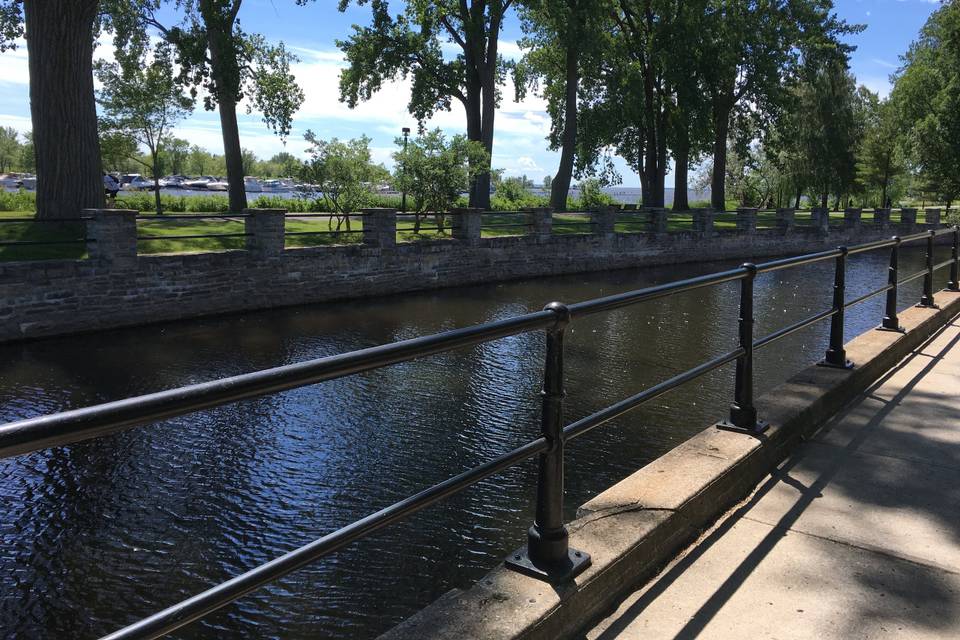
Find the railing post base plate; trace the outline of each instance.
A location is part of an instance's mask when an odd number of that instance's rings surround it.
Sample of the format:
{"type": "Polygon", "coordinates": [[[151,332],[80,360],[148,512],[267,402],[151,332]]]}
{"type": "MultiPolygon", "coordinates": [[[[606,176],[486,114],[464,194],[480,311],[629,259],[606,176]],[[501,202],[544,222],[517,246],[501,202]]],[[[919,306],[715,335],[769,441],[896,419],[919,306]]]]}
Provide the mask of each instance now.
{"type": "Polygon", "coordinates": [[[940,309],[940,307],[931,301],[927,302],[922,301],[914,306],[917,308],[940,309]]]}
{"type": "Polygon", "coordinates": [[[846,370],[850,370],[854,368],[854,363],[849,360],[844,360],[842,364],[830,362],[826,358],[816,363],[816,366],[846,370]]]}
{"type": "Polygon", "coordinates": [[[531,577],[554,585],[569,581],[576,577],[591,565],[591,559],[589,554],[572,548],[568,549],[566,561],[548,568],[537,567],[530,558],[526,545],[508,556],[504,563],[507,568],[531,577]]]}
{"type": "Polygon", "coordinates": [[[766,431],[770,426],[768,422],[758,419],[757,419],[754,428],[739,426],[729,420],[723,420],[718,422],[714,425],[717,429],[752,435],[759,435],[766,431]]]}
{"type": "Polygon", "coordinates": [[[901,326],[893,327],[889,327],[881,325],[876,327],[876,330],[880,331],[902,333],[906,333],[906,330],[901,326]]]}

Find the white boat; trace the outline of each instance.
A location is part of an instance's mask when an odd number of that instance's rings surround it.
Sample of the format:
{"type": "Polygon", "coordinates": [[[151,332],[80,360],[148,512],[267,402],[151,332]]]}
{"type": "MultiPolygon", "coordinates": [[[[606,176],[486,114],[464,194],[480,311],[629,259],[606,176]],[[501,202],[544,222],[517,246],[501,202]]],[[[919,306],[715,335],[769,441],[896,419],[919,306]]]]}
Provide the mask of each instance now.
{"type": "Polygon", "coordinates": [[[206,188],[210,191],[229,191],[229,182],[224,179],[212,181],[207,183],[206,188]]]}
{"type": "Polygon", "coordinates": [[[25,189],[31,190],[35,190],[37,183],[37,177],[30,175],[24,175],[21,179],[21,187],[25,189]]]}
{"type": "Polygon", "coordinates": [[[142,176],[137,176],[128,183],[122,186],[125,190],[138,191],[145,191],[143,190],[151,191],[155,190],[156,186],[153,180],[142,176]]]}
{"type": "Polygon", "coordinates": [[[209,176],[202,176],[196,179],[188,180],[183,182],[181,186],[186,189],[206,190],[209,183],[216,181],[216,178],[209,176]]]}
{"type": "Polygon", "coordinates": [[[179,175],[170,175],[160,180],[160,184],[161,188],[182,188],[184,183],[189,179],[185,176],[179,175]]]}
{"type": "Polygon", "coordinates": [[[263,186],[261,182],[258,178],[248,176],[244,178],[244,188],[247,193],[254,193],[263,191],[263,186]]]}
{"type": "Polygon", "coordinates": [[[261,189],[262,192],[279,192],[287,190],[282,183],[282,181],[274,179],[275,180],[267,180],[262,182],[261,189]]]}

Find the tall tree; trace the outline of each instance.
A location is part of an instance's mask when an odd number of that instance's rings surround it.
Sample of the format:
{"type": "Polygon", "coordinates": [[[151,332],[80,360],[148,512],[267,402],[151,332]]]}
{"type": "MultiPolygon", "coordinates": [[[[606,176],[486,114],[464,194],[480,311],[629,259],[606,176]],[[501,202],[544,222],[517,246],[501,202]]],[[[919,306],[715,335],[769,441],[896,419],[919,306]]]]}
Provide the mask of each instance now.
{"type": "Polygon", "coordinates": [[[561,154],[558,169],[551,181],[550,205],[556,210],[564,212],[574,169],[578,135],[578,101],[581,75],[597,71],[599,61],[597,53],[602,51],[603,29],[610,10],[607,0],[528,0],[520,6],[519,12],[526,37],[520,41],[520,46],[527,50],[523,58],[515,67],[515,84],[518,100],[524,99],[528,87],[539,91],[546,100],[552,124],[549,140],[552,149],[560,148],[561,154]]]}
{"type": "Polygon", "coordinates": [[[887,207],[892,182],[904,172],[902,144],[902,127],[892,103],[888,100],[882,100],[874,93],[866,91],[864,109],[865,118],[863,135],[858,154],[858,177],[865,187],[874,190],[879,197],[878,206],[887,207]]]}
{"type": "Polygon", "coordinates": [[[960,3],[952,1],[945,3],[932,14],[904,58],[904,68],[896,75],[892,99],[899,115],[898,121],[906,124],[906,143],[912,162],[919,174],[919,181],[934,188],[937,196],[949,203],[960,198],[960,105],[960,3]]]}
{"type": "Polygon", "coordinates": [[[139,160],[150,172],[154,181],[156,214],[162,214],[159,179],[163,174],[160,158],[173,126],[193,109],[193,100],[185,96],[175,77],[171,48],[168,43],[160,43],[151,50],[129,50],[119,53],[116,62],[97,62],[97,76],[102,84],[98,99],[104,113],[101,123],[105,131],[127,134],[147,148],[148,161],[139,160]]]}
{"type": "Polygon", "coordinates": [[[92,67],[94,31],[98,13],[98,0],[0,0],[0,50],[12,47],[17,37],[24,34],[27,42],[31,111],[36,170],[38,174],[37,195],[37,217],[50,219],[76,216],[83,207],[99,208],[104,205],[92,67]]]}
{"type": "Polygon", "coordinates": [[[146,28],[156,29],[167,42],[176,47],[181,83],[191,86],[194,97],[202,90],[205,109],[219,112],[223,140],[231,210],[237,211],[247,207],[244,185],[244,170],[237,115],[240,100],[248,99],[248,112],[259,111],[266,126],[284,138],[290,132],[293,115],[305,99],[289,68],[296,58],[282,44],[270,45],[261,35],[245,33],[240,27],[238,19],[243,0],[167,0],[183,12],[181,23],[166,26],[156,14],[164,0],[110,0],[116,4],[117,47],[120,51],[131,38],[141,37],[146,28]]]}
{"type": "Polygon", "coordinates": [[[701,31],[702,53],[708,63],[704,65],[704,88],[710,104],[713,130],[713,169],[711,204],[717,210],[725,209],[725,187],[727,142],[734,119],[769,120],[775,116],[789,98],[789,89],[805,56],[828,50],[849,51],[837,40],[841,35],[859,31],[861,27],[849,25],[832,14],[833,0],[784,1],[780,0],[711,0],[706,7],[701,31]]]}
{"type": "MultiPolygon", "coordinates": [[[[382,87],[383,83],[399,77],[411,77],[413,86],[408,110],[421,124],[437,111],[450,109],[454,100],[460,102],[465,110],[467,139],[481,143],[486,151],[485,166],[473,168],[470,195],[471,207],[490,208],[490,184],[489,159],[492,154],[495,112],[499,101],[498,88],[504,76],[504,63],[498,51],[500,33],[504,18],[514,0],[407,0],[401,13],[391,16],[388,0],[357,0],[358,4],[371,4],[373,19],[369,27],[355,26],[351,38],[337,43],[346,55],[348,67],[342,71],[340,82],[341,99],[351,107],[369,98],[382,87]],[[457,55],[450,59],[443,55],[443,44],[451,42],[457,49],[457,55]]],[[[350,0],[340,0],[340,9],[345,10],[350,0]]]]}

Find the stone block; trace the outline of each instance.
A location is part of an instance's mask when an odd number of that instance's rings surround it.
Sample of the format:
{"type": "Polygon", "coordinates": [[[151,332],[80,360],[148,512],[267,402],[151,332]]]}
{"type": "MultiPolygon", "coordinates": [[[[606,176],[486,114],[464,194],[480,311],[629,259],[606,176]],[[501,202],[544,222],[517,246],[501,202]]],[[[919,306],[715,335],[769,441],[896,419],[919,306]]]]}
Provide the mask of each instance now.
{"type": "Polygon", "coordinates": [[[372,208],[362,210],[363,216],[363,241],[364,245],[383,248],[396,246],[396,208],[372,208]]]}
{"type": "Polygon", "coordinates": [[[648,210],[649,230],[653,233],[666,233],[668,229],[668,219],[667,221],[668,211],[664,208],[649,208],[648,210]]]}
{"type": "Polygon", "coordinates": [[[886,228],[890,225],[891,209],[887,208],[879,208],[874,210],[874,225],[880,228],[886,228]]]}
{"type": "Polygon", "coordinates": [[[924,220],[926,224],[931,225],[937,225],[941,224],[941,208],[926,208],[924,211],[924,220]]]}
{"type": "Polygon", "coordinates": [[[593,233],[602,236],[609,236],[615,233],[615,226],[618,209],[613,206],[604,206],[590,212],[590,220],[593,224],[592,229],[593,233]]]}
{"type": "Polygon", "coordinates": [[[860,225],[862,217],[862,209],[858,208],[846,208],[844,211],[844,228],[849,229],[857,229],[860,225]]]}
{"type": "Polygon", "coordinates": [[[904,224],[914,225],[917,221],[917,216],[918,210],[915,208],[901,208],[901,223],[904,224]]]}
{"type": "Polygon", "coordinates": [[[133,264],[137,257],[137,226],[136,219],[138,214],[137,210],[109,209],[83,209],[83,215],[92,219],[87,224],[88,252],[90,258],[116,266],[133,264]]]}
{"type": "Polygon", "coordinates": [[[795,228],[795,209],[791,208],[779,208],[776,212],[776,220],[778,229],[785,232],[795,228]]]}
{"type": "Polygon", "coordinates": [[[478,245],[482,232],[481,228],[482,222],[482,209],[476,208],[454,208],[451,212],[451,221],[452,237],[471,245],[478,245]]]}
{"type": "Polygon", "coordinates": [[[252,255],[258,258],[276,257],[283,253],[285,246],[285,218],[287,211],[283,209],[259,209],[252,208],[244,210],[245,218],[246,248],[252,255]]]}
{"type": "Polygon", "coordinates": [[[742,207],[737,209],[736,223],[738,232],[751,234],[756,232],[757,218],[758,208],[742,207]]]}
{"type": "Polygon", "coordinates": [[[546,240],[550,238],[552,234],[552,208],[546,207],[534,208],[524,210],[527,214],[532,236],[539,240],[546,240]]]}

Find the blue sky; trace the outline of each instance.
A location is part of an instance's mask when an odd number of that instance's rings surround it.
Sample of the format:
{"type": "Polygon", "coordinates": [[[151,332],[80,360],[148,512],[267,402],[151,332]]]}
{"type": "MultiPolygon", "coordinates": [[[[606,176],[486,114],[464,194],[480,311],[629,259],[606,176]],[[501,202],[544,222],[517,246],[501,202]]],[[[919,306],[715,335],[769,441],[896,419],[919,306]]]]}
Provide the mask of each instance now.
{"type": "MultiPolygon", "coordinates": [[[[306,6],[297,6],[293,0],[245,0],[239,17],[245,31],[261,33],[272,41],[282,40],[302,59],[293,70],[306,94],[306,102],[296,117],[293,131],[286,144],[266,129],[256,114],[240,116],[242,144],[264,158],[285,149],[300,156],[304,152],[303,133],[308,127],[324,138],[370,136],[375,158],[389,165],[394,140],[403,126],[416,126],[406,112],[408,85],[401,81],[386,86],[374,99],[352,111],[338,101],[337,77],[343,62],[334,40],[348,36],[352,23],[365,24],[369,19],[369,7],[352,7],[342,14],[335,10],[336,0],[319,0],[306,6]]],[[[836,12],[850,22],[866,24],[868,29],[849,40],[858,47],[852,57],[852,69],[860,83],[884,95],[889,91],[889,76],[937,3],[929,0],[837,0],[836,12]]],[[[512,100],[513,90],[510,85],[504,89],[504,102],[497,116],[493,164],[511,175],[525,174],[538,182],[555,171],[558,155],[548,150],[545,138],[550,125],[542,100],[532,95],[519,104],[512,100]]],[[[0,124],[24,131],[30,129],[26,51],[24,47],[0,54],[0,124]]],[[[200,108],[179,127],[176,134],[219,154],[223,152],[217,115],[200,108]]],[[[464,115],[455,103],[452,111],[437,114],[427,126],[438,126],[450,133],[463,132],[464,115]]],[[[508,56],[520,55],[515,41],[520,35],[519,23],[512,15],[503,29],[501,51],[508,56]]],[[[639,179],[621,163],[624,187],[639,186],[639,179]]]]}

